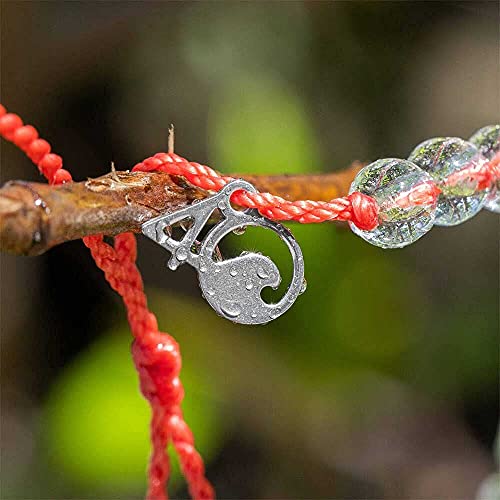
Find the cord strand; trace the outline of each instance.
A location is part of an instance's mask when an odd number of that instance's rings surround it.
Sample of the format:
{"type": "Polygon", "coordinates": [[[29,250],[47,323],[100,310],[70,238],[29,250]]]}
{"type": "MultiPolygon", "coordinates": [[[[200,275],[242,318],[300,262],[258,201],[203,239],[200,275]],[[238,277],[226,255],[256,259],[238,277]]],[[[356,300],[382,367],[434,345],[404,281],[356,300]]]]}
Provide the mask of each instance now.
{"type": "MultiPolygon", "coordinates": [[[[328,221],[352,221],[359,229],[372,230],[378,225],[378,209],[376,201],[367,195],[357,192],[345,197],[333,199],[328,202],[306,200],[292,201],[267,193],[250,193],[243,190],[239,190],[232,194],[231,202],[246,208],[254,208],[269,219],[295,221],[302,223],[318,223],[328,221]]],[[[209,191],[218,191],[235,179],[231,177],[221,175],[211,168],[195,162],[190,162],[174,153],[158,153],[135,165],[132,171],[161,171],[172,175],[183,176],[187,181],[196,186],[209,191]]]]}
{"type": "MultiPolygon", "coordinates": [[[[181,362],[179,346],[171,336],[158,330],[156,317],[149,311],[140,273],[135,263],[137,253],[135,236],[130,232],[115,236],[113,246],[105,243],[102,235],[94,235],[83,238],[83,242],[89,249],[96,264],[103,272],[110,285],[122,298],[127,311],[128,320],[134,340],[132,346],[132,356],[139,375],[141,391],[150,404],[152,410],[151,427],[152,450],[148,472],[148,488],[146,499],[151,500],[168,500],[167,487],[170,470],[169,458],[165,448],[171,440],[178,453],[191,495],[194,499],[209,500],[215,497],[214,490],[206,478],[202,459],[194,447],[194,441],[191,431],[183,418],[180,406],[185,394],[179,377],[181,362]]],[[[20,117],[9,112],[0,103],[0,135],[17,145],[37,166],[51,184],[63,184],[72,180],[71,174],[62,167],[63,162],[60,156],[51,152],[51,145],[39,136],[37,131],[32,125],[24,125],[20,117]]]]}

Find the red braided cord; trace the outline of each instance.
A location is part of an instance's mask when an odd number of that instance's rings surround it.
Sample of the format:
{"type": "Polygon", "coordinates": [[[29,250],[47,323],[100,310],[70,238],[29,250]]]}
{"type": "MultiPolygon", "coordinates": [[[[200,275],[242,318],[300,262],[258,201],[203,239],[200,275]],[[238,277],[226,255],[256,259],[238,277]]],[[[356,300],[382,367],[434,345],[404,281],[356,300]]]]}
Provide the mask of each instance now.
{"type": "MultiPolygon", "coordinates": [[[[251,193],[240,189],[232,195],[231,202],[244,207],[258,209],[262,215],[275,220],[291,220],[303,223],[316,223],[335,220],[340,221],[351,221],[362,230],[371,230],[378,226],[378,207],[375,199],[359,192],[355,192],[345,197],[333,199],[328,202],[306,200],[290,201],[268,193],[251,193]]],[[[191,162],[173,153],[158,153],[135,166],[132,171],[161,171],[186,178],[190,183],[206,190],[218,191],[235,178],[223,176],[211,168],[195,162],[191,162]]],[[[489,162],[485,162],[479,166],[473,165],[451,175],[446,181],[449,186],[467,179],[476,183],[479,190],[487,189],[496,179],[500,178],[498,154],[489,162]]],[[[395,201],[398,206],[405,207],[433,203],[442,191],[432,182],[424,182],[405,192],[400,194],[395,201]]]]}
{"type": "MultiPolygon", "coordinates": [[[[306,200],[290,201],[268,193],[252,193],[242,190],[237,190],[232,196],[231,200],[236,204],[244,207],[258,209],[261,214],[271,219],[278,220],[291,220],[303,223],[316,223],[335,220],[340,221],[351,221],[361,229],[369,230],[374,229],[377,225],[378,208],[375,199],[358,192],[353,193],[345,197],[334,199],[328,202],[306,200]]],[[[133,171],[161,171],[174,175],[183,176],[192,184],[206,190],[218,191],[235,178],[222,176],[211,168],[195,162],[191,162],[173,153],[159,153],[134,166],[133,171]]]]}
{"type": "Polygon", "coordinates": [[[182,417],[180,404],[184,396],[183,388],[178,376],[181,368],[181,358],[178,343],[169,335],[158,331],[156,318],[148,309],[141,276],[135,264],[136,254],[136,239],[132,233],[124,233],[115,237],[114,248],[104,242],[101,235],[84,238],[84,243],[89,247],[98,267],[102,269],[109,283],[122,297],[127,309],[129,325],[135,338],[132,348],[134,362],[140,377],[141,391],[152,407],[151,437],[153,448],[149,469],[149,485],[147,499],[165,499],[165,487],[168,480],[169,470],[168,455],[164,452],[168,441],[172,441],[178,453],[183,471],[186,477],[192,497],[196,499],[210,499],[214,497],[214,491],[204,475],[204,466],[201,458],[195,449],[192,433],[182,417]],[[190,465],[196,462],[196,468],[190,465]]]}
{"type": "Polygon", "coordinates": [[[489,160],[488,167],[491,176],[490,179],[491,182],[497,182],[500,178],[500,151],[498,151],[490,161],[489,160]]]}
{"type": "MultiPolygon", "coordinates": [[[[195,449],[193,436],[182,415],[180,404],[184,395],[183,388],[178,376],[181,368],[181,357],[178,345],[170,335],[159,332],[155,316],[148,309],[141,276],[135,264],[136,256],[136,239],[132,233],[123,233],[114,238],[114,247],[104,242],[102,235],[89,236],[83,239],[97,265],[104,273],[112,288],[121,295],[127,310],[128,319],[134,339],[132,347],[133,359],[139,375],[142,392],[152,407],[151,438],[153,448],[149,466],[147,498],[151,500],[167,500],[166,488],[170,469],[166,446],[171,440],[179,456],[183,472],[186,478],[191,496],[196,499],[214,499],[214,490],[206,478],[202,458],[195,449]]],[[[28,155],[51,184],[61,184],[72,180],[70,173],[62,168],[62,157],[52,153],[48,142],[38,138],[38,131],[31,125],[24,125],[20,117],[10,113],[0,104],[0,135],[14,143],[28,155]]]]}
{"type": "MultiPolygon", "coordinates": [[[[110,286],[121,295],[127,309],[129,322],[135,339],[132,348],[134,362],[139,373],[142,393],[150,403],[152,408],[151,436],[153,447],[149,470],[149,486],[147,495],[148,499],[167,499],[165,489],[169,474],[169,462],[165,449],[170,439],[180,458],[181,466],[193,498],[206,499],[214,498],[214,491],[204,475],[204,467],[202,459],[195,449],[192,433],[183,419],[180,404],[183,398],[183,389],[178,376],[182,364],[178,346],[174,339],[167,334],[159,332],[155,316],[148,310],[141,277],[135,264],[136,254],[136,241],[133,233],[124,233],[115,237],[114,247],[104,243],[102,235],[86,237],[84,241],[99,268],[103,270],[110,286]]],[[[232,201],[240,206],[258,209],[264,216],[277,220],[293,220],[303,223],[314,223],[332,220],[351,221],[362,230],[373,230],[378,224],[378,207],[374,199],[358,192],[328,202],[304,200],[292,202],[268,193],[251,193],[241,190],[233,194],[232,201]]],[[[54,184],[72,181],[70,173],[63,169],[61,157],[51,153],[50,145],[38,136],[36,129],[30,125],[24,126],[21,119],[15,114],[6,114],[5,108],[0,105],[0,135],[18,145],[36,164],[49,181],[54,184]]],[[[220,175],[209,167],[188,161],[173,153],[159,153],[135,166],[133,170],[150,171],[160,171],[185,177],[190,183],[207,190],[218,191],[234,178],[220,175]]],[[[424,183],[407,193],[402,193],[396,201],[401,206],[425,204],[439,196],[440,191],[434,183],[424,183]]],[[[477,180],[479,189],[484,189],[500,176],[500,152],[480,169],[459,173],[477,180]]],[[[448,179],[452,183],[461,179],[448,179]]]]}

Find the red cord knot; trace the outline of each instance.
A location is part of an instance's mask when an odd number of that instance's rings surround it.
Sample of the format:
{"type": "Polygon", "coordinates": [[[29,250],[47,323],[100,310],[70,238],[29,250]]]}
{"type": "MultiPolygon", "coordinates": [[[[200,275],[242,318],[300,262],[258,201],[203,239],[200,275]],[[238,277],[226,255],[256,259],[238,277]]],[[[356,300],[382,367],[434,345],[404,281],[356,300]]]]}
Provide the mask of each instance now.
{"type": "Polygon", "coordinates": [[[378,226],[378,205],[375,199],[360,192],[354,192],[347,197],[351,204],[352,209],[351,222],[362,230],[370,231],[374,229],[378,226]]]}
{"type": "Polygon", "coordinates": [[[157,332],[150,332],[145,338],[133,341],[132,348],[133,358],[140,376],[141,391],[150,402],[158,400],[167,407],[177,406],[182,400],[184,395],[182,386],[178,377],[181,366],[181,359],[178,345],[170,336],[157,332]]]}

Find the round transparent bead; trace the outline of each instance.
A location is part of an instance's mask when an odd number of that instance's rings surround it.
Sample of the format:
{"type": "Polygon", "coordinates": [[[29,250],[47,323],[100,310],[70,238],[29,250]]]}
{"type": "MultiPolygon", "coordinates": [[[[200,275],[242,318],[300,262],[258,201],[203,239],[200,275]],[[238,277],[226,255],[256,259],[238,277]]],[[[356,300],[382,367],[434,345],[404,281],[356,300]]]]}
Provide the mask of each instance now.
{"type": "Polygon", "coordinates": [[[375,229],[368,231],[361,230],[350,222],[350,226],[353,232],[372,244],[384,248],[400,248],[415,242],[432,228],[434,221],[437,203],[436,186],[430,175],[408,160],[398,159],[382,159],[370,164],[362,169],[355,178],[350,188],[350,192],[359,191],[374,198],[379,206],[379,224],[375,229]]]}
{"type": "MultiPolygon", "coordinates": [[[[489,160],[492,160],[494,156],[500,152],[500,125],[490,125],[480,129],[468,140],[475,145],[483,156],[489,160]]],[[[497,213],[500,213],[500,176],[491,188],[490,192],[485,201],[484,206],[486,208],[497,213]]]]}
{"type": "Polygon", "coordinates": [[[416,147],[408,159],[430,174],[441,191],[438,202],[435,224],[443,226],[453,226],[461,223],[471,218],[480,211],[488,194],[488,190],[480,187],[478,179],[486,160],[479,152],[476,146],[460,138],[434,138],[423,142],[416,147]]]}

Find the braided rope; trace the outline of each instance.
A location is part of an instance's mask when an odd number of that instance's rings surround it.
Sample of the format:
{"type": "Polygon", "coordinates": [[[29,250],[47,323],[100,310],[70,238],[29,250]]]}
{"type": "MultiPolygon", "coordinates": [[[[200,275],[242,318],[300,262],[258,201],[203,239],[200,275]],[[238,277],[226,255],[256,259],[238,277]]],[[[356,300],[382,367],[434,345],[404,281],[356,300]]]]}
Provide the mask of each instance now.
{"type": "MultiPolygon", "coordinates": [[[[156,318],[148,309],[141,276],[136,264],[136,239],[132,233],[123,233],[114,238],[114,247],[104,242],[102,234],[83,238],[84,243],[89,249],[97,265],[103,272],[111,287],[120,294],[127,310],[128,319],[134,339],[132,350],[133,359],[139,375],[141,391],[150,404],[152,410],[151,429],[152,452],[149,465],[147,499],[152,500],[164,500],[168,498],[166,491],[170,468],[166,447],[171,440],[179,456],[182,470],[186,478],[191,496],[196,499],[207,500],[214,498],[214,490],[206,478],[202,458],[194,447],[193,435],[183,418],[180,406],[184,393],[179,377],[181,357],[178,345],[170,335],[159,331],[156,318]]],[[[15,144],[28,155],[51,184],[61,184],[72,180],[70,173],[62,168],[62,157],[52,153],[49,142],[39,138],[37,130],[32,125],[24,125],[19,116],[8,112],[0,104],[0,135],[15,144]]]]}
{"type": "MultiPolygon", "coordinates": [[[[350,221],[363,230],[372,230],[377,227],[379,208],[375,199],[359,192],[354,192],[347,196],[330,200],[329,202],[306,200],[290,201],[269,193],[252,193],[239,189],[232,194],[231,201],[239,206],[257,209],[263,216],[276,220],[291,220],[303,223],[318,223],[328,221],[350,221]]],[[[235,178],[224,176],[209,167],[185,159],[174,153],[158,153],[135,165],[132,171],[160,171],[173,175],[182,176],[193,185],[209,191],[218,191],[235,178]]],[[[450,175],[445,183],[451,186],[466,179],[476,184],[478,190],[487,189],[500,178],[499,153],[491,161],[482,163],[480,167],[472,166],[450,175]]],[[[401,193],[395,201],[398,206],[405,207],[432,204],[442,192],[434,182],[425,182],[406,192],[401,193]]]]}
{"type": "MultiPolygon", "coordinates": [[[[306,200],[292,201],[267,193],[251,193],[243,190],[239,190],[232,194],[232,202],[243,207],[257,209],[263,216],[276,220],[291,220],[303,223],[318,223],[328,221],[352,221],[359,229],[369,230],[374,229],[377,225],[378,208],[375,199],[358,192],[354,192],[348,196],[334,199],[328,202],[306,200]]],[[[221,175],[209,167],[195,162],[191,162],[173,153],[158,153],[153,156],[134,166],[133,171],[160,171],[173,175],[183,176],[187,181],[196,186],[209,191],[218,191],[235,179],[231,177],[221,175]]]]}

